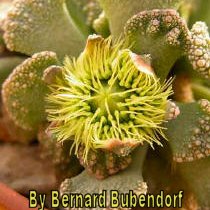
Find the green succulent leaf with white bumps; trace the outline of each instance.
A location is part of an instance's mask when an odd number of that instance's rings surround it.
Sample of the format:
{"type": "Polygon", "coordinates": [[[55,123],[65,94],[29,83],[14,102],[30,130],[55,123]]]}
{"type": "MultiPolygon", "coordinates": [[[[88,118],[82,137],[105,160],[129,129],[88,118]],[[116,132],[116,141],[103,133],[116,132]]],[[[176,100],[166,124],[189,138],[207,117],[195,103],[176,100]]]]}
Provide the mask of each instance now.
{"type": "Polygon", "coordinates": [[[167,9],[165,10],[156,10],[144,11],[135,15],[130,19],[126,23],[124,31],[125,31],[125,36],[129,43],[133,43],[132,49],[134,52],[144,54],[142,53],[150,54],[152,59],[152,64],[157,74],[163,81],[166,77],[173,66],[177,59],[184,55],[185,51],[187,50],[190,43],[191,38],[189,30],[184,19],[182,19],[176,11],[167,9]]]}
{"type": "Polygon", "coordinates": [[[207,209],[210,205],[210,199],[209,201],[210,193],[209,177],[208,175],[210,172],[210,102],[206,99],[201,99],[200,101],[191,103],[178,103],[180,111],[180,115],[174,120],[167,123],[166,135],[169,140],[169,143],[172,150],[174,163],[173,164],[181,176],[188,187],[186,188],[194,194],[197,201],[201,209],[207,209]]]}
{"type": "Polygon", "coordinates": [[[65,0],[48,0],[50,1],[42,0],[31,1],[23,0],[17,0],[13,2],[13,7],[5,19],[4,22],[3,28],[5,32],[4,37],[5,42],[7,46],[11,51],[15,51],[27,54],[28,55],[32,55],[35,53],[43,51],[53,51],[57,53],[58,57],[62,58],[66,55],[78,55],[84,46],[85,41],[85,37],[79,30],[76,26],[71,17],[69,13],[66,5],[65,0]]]}
{"type": "Polygon", "coordinates": [[[186,55],[194,70],[196,70],[198,73],[206,78],[209,78],[210,72],[210,45],[208,29],[205,23],[201,22],[198,22],[193,25],[192,30],[189,30],[185,20],[174,10],[170,10],[158,10],[144,11],[135,15],[126,23],[124,31],[125,31],[125,36],[129,44],[133,43],[132,50],[137,53],[142,53],[151,54],[152,65],[154,68],[157,74],[162,80],[165,79],[175,63],[178,59],[186,55]]]}
{"type": "Polygon", "coordinates": [[[49,66],[58,64],[58,60],[56,54],[52,52],[47,51],[35,54],[30,58],[26,60],[21,64],[15,68],[8,78],[4,82],[2,90],[2,94],[3,104],[10,118],[19,126],[25,129],[30,130],[37,130],[40,124],[44,121],[46,121],[45,106],[45,102],[44,98],[48,91],[48,87],[42,79],[44,70],[49,66]]]}
{"type": "Polygon", "coordinates": [[[207,99],[203,99],[198,102],[191,103],[187,104],[179,104],[180,112],[181,113],[176,119],[172,121],[167,123],[167,129],[166,134],[169,140],[172,149],[174,161],[179,162],[190,162],[208,157],[209,157],[210,153],[210,103],[207,99]]]}
{"type": "Polygon", "coordinates": [[[168,123],[167,128],[168,126],[167,135],[172,149],[173,155],[173,159],[176,170],[178,171],[187,185],[189,190],[194,193],[200,209],[207,209],[210,205],[210,199],[209,201],[210,193],[209,177],[210,169],[210,103],[207,99],[203,99],[198,102],[187,104],[179,104],[181,114],[177,118],[177,119],[168,123]]]}
{"type": "MultiPolygon", "coordinates": [[[[106,202],[106,209],[110,209],[110,194],[111,190],[116,190],[120,193],[128,193],[131,189],[138,197],[138,195],[147,193],[147,184],[143,181],[142,172],[143,163],[144,161],[147,148],[146,146],[142,147],[140,146],[133,152],[131,165],[125,170],[113,176],[108,177],[107,179],[101,180],[97,180],[93,177],[92,177],[85,171],[76,177],[71,179],[67,179],[61,184],[60,189],[60,194],[79,193],[84,195],[88,193],[91,194],[100,193],[104,190],[106,190],[107,199],[106,202]]],[[[97,205],[95,210],[101,209],[97,205]]],[[[121,209],[122,207],[120,206],[116,209],[121,209]]],[[[76,207],[72,209],[77,209],[76,207]]],[[[129,209],[128,207],[124,209],[129,209]]],[[[69,210],[70,208],[66,208],[69,210]]],[[[81,208],[84,209],[86,208],[81,208]]]]}
{"type": "Polygon", "coordinates": [[[47,96],[48,106],[47,110],[48,116],[48,120],[53,124],[48,128],[56,137],[60,142],[69,139],[72,135],[75,138],[74,143],[77,152],[80,145],[84,145],[84,156],[86,157],[90,149],[104,149],[113,151],[121,155],[124,155],[131,152],[134,147],[145,142],[151,144],[156,143],[160,145],[160,136],[164,136],[162,124],[165,120],[165,116],[167,111],[168,98],[172,93],[171,80],[161,85],[160,80],[156,77],[151,68],[141,57],[133,53],[127,49],[123,49],[122,43],[112,43],[111,38],[105,39],[99,36],[89,36],[85,50],[77,59],[66,59],[61,76],[57,80],[54,84],[50,85],[51,93],[47,96]]]}

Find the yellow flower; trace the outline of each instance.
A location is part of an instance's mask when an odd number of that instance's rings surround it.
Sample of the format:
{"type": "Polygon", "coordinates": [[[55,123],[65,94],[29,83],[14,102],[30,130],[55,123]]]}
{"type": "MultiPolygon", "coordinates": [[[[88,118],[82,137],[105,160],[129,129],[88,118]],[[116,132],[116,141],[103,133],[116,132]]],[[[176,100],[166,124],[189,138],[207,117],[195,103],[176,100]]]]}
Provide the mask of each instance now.
{"type": "Polygon", "coordinates": [[[50,85],[51,93],[47,98],[48,102],[48,119],[53,123],[49,129],[51,133],[55,135],[59,142],[73,138],[77,153],[80,145],[84,145],[84,157],[86,157],[90,149],[102,149],[112,151],[119,155],[126,155],[130,153],[135,146],[147,142],[152,145],[154,141],[160,145],[160,136],[164,136],[162,124],[164,122],[168,101],[168,97],[172,92],[171,81],[162,85],[149,65],[144,61],[142,57],[133,53],[128,49],[124,49],[123,42],[112,43],[111,37],[104,39],[99,36],[94,35],[89,37],[84,52],[80,55],[78,59],[72,59],[66,58],[62,72],[62,76],[57,79],[55,84],[50,85]]]}

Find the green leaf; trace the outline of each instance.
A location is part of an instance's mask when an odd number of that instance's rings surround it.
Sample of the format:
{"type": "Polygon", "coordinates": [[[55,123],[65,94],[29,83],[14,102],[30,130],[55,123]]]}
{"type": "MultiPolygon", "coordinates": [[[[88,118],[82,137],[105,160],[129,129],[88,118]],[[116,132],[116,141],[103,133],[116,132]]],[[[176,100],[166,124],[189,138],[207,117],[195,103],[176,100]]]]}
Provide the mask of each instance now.
{"type": "Polygon", "coordinates": [[[167,128],[166,135],[168,137],[173,153],[174,161],[179,162],[190,162],[208,157],[210,154],[210,102],[204,99],[197,102],[186,104],[178,104],[180,109],[180,114],[175,120],[171,121],[166,124],[167,128]]]}
{"type": "Polygon", "coordinates": [[[190,33],[185,22],[179,15],[175,10],[168,10],[157,10],[145,11],[138,14],[134,16],[128,20],[125,26],[125,38],[127,39],[128,43],[132,45],[132,50],[137,53],[144,54],[150,54],[152,59],[152,65],[156,73],[162,80],[166,79],[169,72],[174,64],[180,57],[184,55],[186,49],[188,49],[188,45],[190,40],[190,33]]]}
{"type": "Polygon", "coordinates": [[[5,32],[4,37],[7,46],[11,51],[15,51],[27,54],[28,55],[32,55],[35,53],[43,51],[53,51],[57,53],[58,57],[62,58],[66,55],[76,56],[83,48],[85,44],[85,37],[79,30],[76,26],[69,13],[66,5],[65,0],[48,0],[50,1],[42,0],[31,1],[23,0],[17,0],[14,4],[12,10],[8,14],[4,22],[3,28],[5,32]]]}
{"type": "Polygon", "coordinates": [[[58,61],[55,53],[47,51],[35,54],[30,58],[24,61],[23,63],[16,67],[12,73],[6,80],[3,85],[2,92],[3,104],[7,111],[9,116],[15,123],[17,125],[25,129],[32,130],[37,130],[41,122],[46,121],[45,106],[45,102],[44,98],[48,91],[48,87],[47,86],[42,79],[43,73],[46,68],[50,66],[58,63],[58,61]]]}

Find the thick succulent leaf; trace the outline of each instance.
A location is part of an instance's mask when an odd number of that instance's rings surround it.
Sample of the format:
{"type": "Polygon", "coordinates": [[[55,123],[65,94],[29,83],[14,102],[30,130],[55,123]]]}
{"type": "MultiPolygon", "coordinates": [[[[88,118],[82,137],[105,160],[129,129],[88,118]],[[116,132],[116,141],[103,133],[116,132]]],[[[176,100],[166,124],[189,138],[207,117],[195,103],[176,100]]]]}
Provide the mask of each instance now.
{"type": "Polygon", "coordinates": [[[48,90],[47,86],[42,79],[43,71],[49,66],[57,64],[58,62],[57,58],[55,53],[47,51],[35,54],[30,58],[26,60],[21,64],[17,66],[4,83],[2,90],[3,103],[5,108],[8,113],[10,118],[19,126],[25,129],[33,130],[37,129],[40,123],[46,119],[45,110],[45,103],[44,98],[48,90]]]}
{"type": "Polygon", "coordinates": [[[16,66],[23,62],[26,58],[18,56],[14,56],[10,57],[4,57],[0,58],[0,87],[4,81],[16,66]]]}
{"type": "MultiPolygon", "coordinates": [[[[147,190],[147,188],[146,183],[143,182],[142,173],[142,167],[145,156],[146,150],[147,152],[147,147],[138,147],[134,152],[133,157],[133,161],[129,167],[125,170],[115,175],[103,180],[97,180],[93,177],[89,176],[86,171],[85,171],[78,176],[74,178],[70,179],[66,179],[62,184],[60,189],[61,193],[61,194],[72,193],[81,193],[84,195],[88,193],[92,194],[95,193],[101,193],[102,190],[107,190],[107,199],[109,204],[109,200],[110,191],[113,190],[118,190],[119,193],[126,193],[130,192],[128,191],[133,189],[136,194],[145,194],[147,190]]],[[[101,209],[99,208],[94,208],[97,209],[101,209]]]]}
{"type": "Polygon", "coordinates": [[[174,64],[179,57],[181,57],[188,48],[188,45],[190,41],[190,33],[184,20],[180,17],[178,13],[174,10],[166,9],[168,10],[155,10],[145,11],[138,14],[129,19],[125,26],[125,34],[126,38],[130,44],[133,44],[132,49],[135,52],[143,54],[150,54],[152,58],[152,64],[158,76],[164,79],[168,74],[174,64]]]}
{"type": "Polygon", "coordinates": [[[180,17],[178,13],[174,10],[170,10],[157,10],[145,11],[138,14],[129,19],[125,26],[125,36],[129,44],[133,44],[132,48],[134,52],[140,53],[151,54],[152,60],[152,64],[156,72],[162,79],[166,77],[169,72],[176,61],[181,57],[185,55],[187,56],[189,61],[192,66],[198,73],[206,78],[209,78],[210,72],[210,40],[208,30],[206,24],[202,22],[198,22],[194,24],[191,32],[188,28],[186,23],[184,19],[180,17]]]}
{"type": "Polygon", "coordinates": [[[176,167],[183,177],[189,189],[194,193],[197,200],[202,209],[210,206],[210,182],[209,178],[210,170],[210,102],[204,99],[197,102],[186,104],[179,104],[180,109],[181,113],[177,119],[166,124],[168,127],[167,134],[169,141],[173,154],[173,160],[177,163],[176,167]]]}
{"type": "Polygon", "coordinates": [[[17,51],[28,55],[32,55],[35,53],[48,50],[56,52],[60,59],[66,55],[71,55],[76,56],[81,51],[84,46],[85,42],[85,38],[76,26],[68,12],[65,2],[65,0],[48,0],[50,1],[42,0],[31,1],[21,0],[16,0],[13,4],[13,8],[8,14],[4,22],[3,28],[5,31],[4,37],[7,47],[12,51],[17,51]]]}
{"type": "Polygon", "coordinates": [[[110,25],[111,32],[113,36],[118,36],[122,34],[124,26],[128,19],[132,17],[134,15],[142,11],[154,9],[164,9],[168,8],[172,9],[176,9],[182,1],[183,0],[146,0],[148,1],[142,0],[99,0],[100,3],[105,12],[106,15],[109,21],[110,25]]]}
{"type": "Polygon", "coordinates": [[[166,134],[169,140],[172,149],[174,161],[179,162],[190,162],[208,157],[209,157],[210,153],[210,102],[204,99],[197,102],[186,104],[179,104],[181,114],[177,118],[176,120],[171,121],[166,124],[167,128],[166,134]]]}
{"type": "Polygon", "coordinates": [[[85,35],[89,35],[92,31],[92,25],[94,20],[98,17],[101,12],[101,9],[99,4],[97,0],[67,0],[66,2],[69,12],[75,23],[85,35]]]}

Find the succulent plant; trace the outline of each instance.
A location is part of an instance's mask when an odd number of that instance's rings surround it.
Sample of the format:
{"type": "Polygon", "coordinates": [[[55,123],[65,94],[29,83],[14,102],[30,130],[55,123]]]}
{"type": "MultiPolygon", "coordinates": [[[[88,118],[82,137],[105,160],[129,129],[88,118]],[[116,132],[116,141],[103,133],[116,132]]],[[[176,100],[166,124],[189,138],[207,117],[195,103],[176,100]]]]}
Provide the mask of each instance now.
{"type": "Polygon", "coordinates": [[[165,78],[174,64],[177,60],[179,58],[185,55],[188,57],[194,69],[198,71],[202,74],[207,78],[209,78],[209,35],[207,30],[207,26],[202,22],[198,22],[194,24],[192,29],[190,32],[187,26],[184,19],[180,17],[178,13],[174,10],[151,10],[153,11],[142,12],[136,15],[129,20],[126,25],[125,29],[125,33],[129,40],[134,42],[134,51],[148,53],[153,57],[153,65],[156,70],[158,75],[162,78],[165,78]],[[164,57],[166,53],[169,57],[164,57]],[[157,54],[157,50],[160,51],[157,54]]]}
{"type": "Polygon", "coordinates": [[[99,148],[115,152],[116,154],[125,155],[131,151],[136,146],[143,143],[145,141],[151,144],[154,142],[159,143],[159,139],[158,134],[163,135],[161,124],[165,119],[166,107],[168,102],[167,100],[171,92],[170,81],[162,85],[149,66],[143,61],[141,57],[126,49],[121,49],[121,43],[112,45],[109,38],[104,40],[101,36],[94,36],[88,38],[87,44],[85,50],[77,60],[72,60],[66,59],[64,64],[62,76],[58,77],[57,81],[50,86],[52,94],[48,96],[49,106],[47,109],[49,121],[54,125],[49,129],[55,135],[59,141],[63,141],[74,135],[75,138],[76,153],[80,145],[84,146],[83,156],[87,156],[89,149],[97,149],[99,148]]]}
{"type": "Polygon", "coordinates": [[[42,0],[33,2],[21,1],[16,1],[14,4],[14,8],[8,14],[6,21],[4,21],[3,28],[5,32],[4,36],[8,49],[19,52],[24,53],[28,55],[32,55],[37,52],[45,50],[56,51],[59,56],[64,56],[67,54],[71,54],[78,53],[83,45],[85,39],[78,29],[74,26],[70,16],[68,12],[66,4],[64,0],[56,1],[47,1],[42,0]],[[59,17],[55,22],[54,17],[59,17]],[[77,47],[73,46],[75,44],[79,45],[77,47]],[[51,36],[53,31],[55,35],[51,36]],[[45,8],[49,8],[46,12],[45,8]]]}
{"type": "Polygon", "coordinates": [[[25,129],[32,130],[32,129],[37,130],[39,125],[46,119],[45,113],[44,102],[44,97],[47,92],[47,88],[43,80],[42,81],[43,72],[48,66],[56,64],[58,63],[55,53],[49,52],[43,52],[35,54],[30,58],[26,60],[15,69],[5,81],[2,90],[2,96],[3,102],[7,111],[9,115],[14,121],[18,125],[19,125],[25,129]],[[33,100],[35,96],[38,100],[33,100]]]}
{"type": "MultiPolygon", "coordinates": [[[[148,187],[144,180],[151,179],[149,167],[143,167],[149,162],[147,159],[152,147],[157,155],[156,163],[163,160],[175,168],[181,186],[187,191],[185,207],[190,206],[188,194],[193,196],[197,205],[202,209],[210,207],[210,186],[208,174],[210,169],[209,157],[210,153],[210,52],[209,23],[210,17],[204,0],[106,0],[47,0],[35,0],[31,1],[17,0],[12,3],[12,8],[0,22],[0,79],[2,86],[2,112],[0,128],[6,128],[11,137],[12,130],[20,138],[26,143],[37,137],[45,154],[53,160],[59,181],[66,179],[60,186],[61,193],[97,193],[104,189],[108,191],[115,190],[125,193],[132,189],[137,194],[146,193],[148,187]]],[[[0,138],[6,138],[4,132],[0,132],[0,138]]],[[[165,176],[172,180],[169,172],[165,176]]],[[[159,182],[161,177],[157,177],[154,181],[159,182]]]]}
{"type": "Polygon", "coordinates": [[[208,207],[210,206],[210,202],[209,197],[210,190],[208,182],[203,174],[204,172],[209,173],[209,165],[210,143],[210,101],[204,99],[197,102],[186,104],[179,104],[181,114],[176,120],[169,122],[167,131],[168,137],[171,141],[171,145],[173,153],[173,159],[178,165],[180,171],[186,181],[190,186],[203,206],[208,207]],[[203,176],[202,178],[197,180],[196,176],[203,176]],[[179,132],[178,136],[174,135],[179,132]],[[172,125],[176,123],[176,127],[172,125]],[[184,130],[182,126],[186,127],[184,130]]]}

